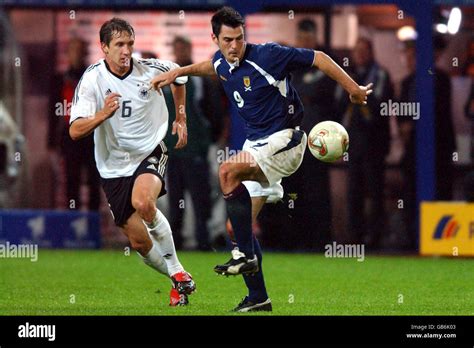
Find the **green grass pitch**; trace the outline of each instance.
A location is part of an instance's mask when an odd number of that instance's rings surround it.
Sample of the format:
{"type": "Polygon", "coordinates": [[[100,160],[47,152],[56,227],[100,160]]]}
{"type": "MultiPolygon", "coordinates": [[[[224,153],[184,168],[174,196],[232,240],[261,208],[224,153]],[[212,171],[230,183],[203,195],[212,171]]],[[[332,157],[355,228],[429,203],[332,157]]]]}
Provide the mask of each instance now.
{"type": "MultiPolygon", "coordinates": [[[[198,291],[190,297],[190,306],[174,308],[168,307],[170,282],[162,276],[143,264],[134,251],[128,256],[119,251],[65,251],[39,250],[38,262],[32,262],[28,259],[0,259],[0,315],[268,315],[268,313],[237,314],[229,312],[247,292],[241,277],[218,277],[212,270],[213,266],[228,259],[229,253],[180,252],[179,257],[186,269],[193,274],[198,291]]],[[[319,254],[292,254],[267,252],[264,256],[264,268],[268,291],[272,301],[274,310],[270,315],[474,315],[474,260],[449,258],[434,258],[375,256],[368,255],[362,263],[354,259],[331,259],[319,254]]]]}

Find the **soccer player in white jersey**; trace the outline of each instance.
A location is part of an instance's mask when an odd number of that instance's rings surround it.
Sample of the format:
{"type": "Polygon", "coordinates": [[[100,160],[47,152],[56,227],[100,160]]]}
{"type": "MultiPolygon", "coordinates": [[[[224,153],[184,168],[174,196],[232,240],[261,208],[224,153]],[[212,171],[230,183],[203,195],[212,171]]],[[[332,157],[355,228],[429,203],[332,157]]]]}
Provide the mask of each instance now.
{"type": "MultiPolygon", "coordinates": [[[[149,89],[149,79],[179,66],[175,63],[156,59],[136,59],[132,58],[135,35],[132,26],[123,19],[113,18],[103,24],[100,30],[101,48],[106,57],[89,67],[78,84],[73,101],[70,124],[70,135],[74,141],[94,132],[95,152],[95,160],[114,220],[117,226],[121,227],[131,244],[143,259],[144,263],[170,278],[172,282],[170,297],[170,306],[183,305],[188,304],[188,297],[195,289],[195,284],[190,274],[186,272],[177,257],[170,226],[166,218],[156,207],[156,199],[166,193],[164,176],[167,160],[167,149],[162,141],[168,128],[168,112],[163,95],[149,89]]],[[[171,86],[176,109],[176,119],[173,124],[173,133],[178,135],[177,148],[181,148],[187,144],[187,136],[185,106],[185,78],[177,78],[171,86]]]]}

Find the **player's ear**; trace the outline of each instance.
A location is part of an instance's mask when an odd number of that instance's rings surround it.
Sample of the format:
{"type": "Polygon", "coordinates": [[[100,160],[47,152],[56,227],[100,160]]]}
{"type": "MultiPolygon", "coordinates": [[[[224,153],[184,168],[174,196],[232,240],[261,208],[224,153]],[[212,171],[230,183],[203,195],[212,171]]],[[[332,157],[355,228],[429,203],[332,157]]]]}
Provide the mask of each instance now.
{"type": "Polygon", "coordinates": [[[107,55],[109,53],[109,49],[106,43],[102,42],[101,44],[101,48],[103,52],[103,53],[107,55]]]}
{"type": "Polygon", "coordinates": [[[213,32],[212,34],[211,32],[211,37],[213,41],[217,46],[218,44],[218,39],[213,32]]]}

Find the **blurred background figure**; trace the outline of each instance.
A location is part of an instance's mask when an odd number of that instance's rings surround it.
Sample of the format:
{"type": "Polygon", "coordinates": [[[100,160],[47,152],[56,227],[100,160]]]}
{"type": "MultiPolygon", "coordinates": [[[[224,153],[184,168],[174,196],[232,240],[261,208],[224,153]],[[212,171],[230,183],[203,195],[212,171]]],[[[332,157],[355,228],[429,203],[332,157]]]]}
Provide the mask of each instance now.
{"type": "MultiPolygon", "coordinates": [[[[463,75],[470,77],[471,82],[470,85],[470,90],[468,98],[464,107],[465,116],[468,120],[470,124],[471,144],[470,148],[471,154],[471,163],[474,163],[474,38],[468,41],[467,52],[467,58],[463,70],[463,75]]],[[[474,170],[471,170],[467,175],[464,180],[464,198],[470,202],[474,202],[474,170]]]]}
{"type": "MultiPolygon", "coordinates": [[[[24,138],[14,120],[2,101],[2,92],[0,86],[0,208],[11,208],[12,195],[11,194],[12,185],[18,177],[21,169],[19,161],[15,158],[18,154],[24,141],[24,138]]],[[[18,187],[13,188],[18,189],[18,187]]]]}
{"type": "MultiPolygon", "coordinates": [[[[434,109],[435,127],[435,200],[442,201],[452,201],[454,168],[453,157],[456,148],[456,144],[452,113],[451,79],[447,73],[436,66],[446,46],[445,40],[439,35],[434,35],[433,43],[435,67],[431,73],[433,73],[435,101],[434,109]]],[[[403,180],[403,189],[405,208],[405,220],[408,238],[406,247],[411,250],[415,250],[418,244],[416,220],[418,212],[416,205],[416,130],[415,121],[408,117],[398,117],[399,129],[404,148],[401,164],[401,169],[403,180]]],[[[400,102],[417,102],[415,74],[416,70],[416,54],[415,41],[405,41],[403,55],[409,74],[402,82],[400,96],[400,102]]]]}
{"type": "MultiPolygon", "coordinates": [[[[415,121],[409,117],[397,117],[400,137],[403,145],[403,153],[400,162],[400,166],[402,178],[402,199],[404,203],[404,221],[407,232],[407,238],[403,246],[408,250],[416,250],[418,246],[417,226],[416,183],[416,145],[415,141],[416,135],[415,121]]],[[[408,71],[408,76],[402,80],[400,93],[399,102],[417,102],[416,83],[416,50],[415,41],[410,40],[403,43],[402,59],[408,71]]]]}
{"type": "MultiPolygon", "coordinates": [[[[291,248],[321,251],[330,242],[331,220],[332,216],[330,192],[329,168],[327,164],[317,160],[311,155],[310,151],[306,151],[302,164],[296,173],[289,177],[283,179],[283,185],[287,195],[296,194],[290,198],[294,201],[294,208],[288,207],[288,215],[292,215],[291,225],[287,228],[292,230],[291,248]]],[[[304,106],[304,115],[301,127],[307,134],[317,123],[327,120],[334,120],[335,116],[334,94],[336,82],[313,66],[310,70],[294,72],[291,81],[298,93],[304,106]]],[[[308,18],[298,21],[295,47],[319,50],[331,55],[326,48],[319,46],[317,40],[317,27],[315,22],[308,18]]]]}
{"type": "Polygon", "coordinates": [[[64,73],[56,76],[52,79],[49,119],[48,149],[58,154],[61,162],[57,167],[66,185],[66,191],[65,204],[59,206],[68,209],[78,209],[85,206],[81,198],[80,192],[82,173],[84,174],[89,195],[88,204],[88,210],[98,211],[100,204],[100,178],[94,161],[94,142],[92,134],[78,141],[72,141],[69,135],[69,111],[76,87],[82,75],[86,69],[87,46],[85,42],[78,38],[73,38],[68,42],[67,51],[68,68],[64,73]]]}
{"type": "Polygon", "coordinates": [[[451,201],[453,196],[454,168],[453,156],[456,149],[456,144],[452,112],[451,79],[448,73],[437,67],[441,56],[447,44],[441,35],[435,35],[433,38],[433,45],[435,65],[434,74],[434,84],[435,104],[434,108],[435,118],[435,199],[439,201],[451,201]]]}
{"type": "Polygon", "coordinates": [[[353,243],[364,243],[371,251],[379,248],[385,221],[384,197],[385,159],[390,149],[390,137],[389,118],[380,114],[381,104],[393,98],[393,89],[390,77],[387,71],[378,65],[374,57],[372,42],[365,38],[359,38],[352,52],[352,63],[349,68],[353,78],[361,84],[374,83],[374,91],[366,106],[362,106],[351,104],[339,85],[336,89],[336,104],[340,108],[338,113],[342,119],[342,123],[350,133],[350,142],[348,164],[348,232],[353,243]]]}
{"type": "MultiPolygon", "coordinates": [[[[185,200],[185,191],[191,196],[195,222],[195,234],[198,250],[211,250],[207,222],[210,217],[211,209],[211,199],[210,172],[208,158],[209,147],[219,136],[219,126],[222,122],[217,120],[221,115],[220,95],[218,89],[213,87],[214,82],[208,78],[200,77],[190,77],[186,86],[186,106],[188,133],[188,142],[185,148],[178,150],[174,149],[178,137],[171,135],[171,127],[175,117],[174,105],[169,90],[165,88],[165,94],[169,112],[169,129],[165,142],[169,150],[168,177],[169,221],[174,235],[174,241],[177,249],[182,249],[184,244],[183,235],[183,223],[184,209],[189,206],[185,200]]],[[[181,66],[192,64],[192,43],[187,37],[178,36],[173,39],[173,53],[175,57],[175,62],[181,66]]]]}

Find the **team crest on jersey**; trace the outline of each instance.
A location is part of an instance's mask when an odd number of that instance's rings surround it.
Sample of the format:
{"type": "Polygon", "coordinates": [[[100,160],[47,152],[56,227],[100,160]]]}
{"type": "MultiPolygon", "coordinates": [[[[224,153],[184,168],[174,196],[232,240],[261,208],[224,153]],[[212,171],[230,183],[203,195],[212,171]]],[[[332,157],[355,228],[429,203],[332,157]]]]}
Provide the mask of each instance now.
{"type": "Polygon", "coordinates": [[[150,95],[150,91],[148,87],[142,86],[139,90],[139,97],[144,100],[145,100],[149,99],[150,95]]]}
{"type": "Polygon", "coordinates": [[[153,164],[158,164],[158,160],[157,157],[153,156],[149,158],[148,157],[147,161],[153,164]]]}
{"type": "Polygon", "coordinates": [[[250,81],[250,77],[248,76],[244,76],[243,79],[244,84],[245,88],[246,93],[247,91],[251,91],[250,81]]]}

